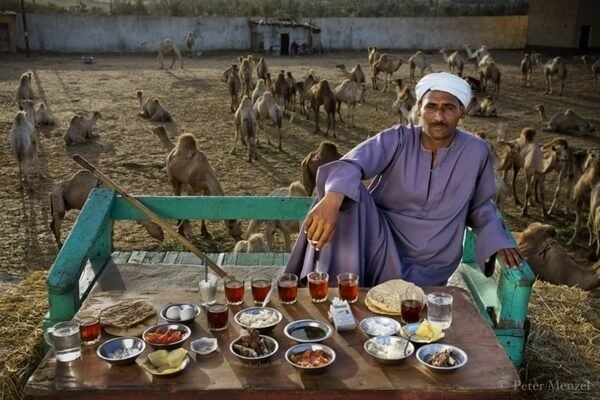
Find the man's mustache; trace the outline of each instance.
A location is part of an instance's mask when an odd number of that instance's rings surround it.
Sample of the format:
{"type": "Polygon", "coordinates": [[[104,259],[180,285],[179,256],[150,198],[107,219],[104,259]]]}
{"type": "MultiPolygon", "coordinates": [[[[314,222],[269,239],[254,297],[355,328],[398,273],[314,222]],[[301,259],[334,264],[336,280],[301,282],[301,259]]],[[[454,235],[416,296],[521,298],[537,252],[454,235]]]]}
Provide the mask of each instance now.
{"type": "Polygon", "coordinates": [[[447,127],[447,124],[442,122],[438,122],[440,123],[433,123],[430,125],[434,126],[447,127]]]}

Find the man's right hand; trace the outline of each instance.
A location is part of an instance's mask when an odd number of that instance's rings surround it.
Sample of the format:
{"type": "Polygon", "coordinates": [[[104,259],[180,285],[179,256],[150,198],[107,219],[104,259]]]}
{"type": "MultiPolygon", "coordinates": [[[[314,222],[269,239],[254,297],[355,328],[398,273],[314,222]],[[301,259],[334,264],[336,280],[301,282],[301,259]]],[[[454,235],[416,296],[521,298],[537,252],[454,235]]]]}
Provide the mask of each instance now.
{"type": "Polygon", "coordinates": [[[339,211],[344,198],[344,194],[336,192],[327,192],[323,198],[317,203],[309,213],[304,226],[305,231],[308,240],[318,251],[331,240],[335,232],[339,211]]]}

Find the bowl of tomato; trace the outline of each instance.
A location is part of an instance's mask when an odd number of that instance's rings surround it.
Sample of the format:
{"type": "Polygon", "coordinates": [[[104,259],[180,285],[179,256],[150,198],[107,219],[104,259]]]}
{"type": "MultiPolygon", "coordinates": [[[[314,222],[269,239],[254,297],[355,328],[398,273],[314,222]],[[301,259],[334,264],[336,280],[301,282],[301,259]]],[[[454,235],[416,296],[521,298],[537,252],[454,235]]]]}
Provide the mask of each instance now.
{"type": "Polygon", "coordinates": [[[146,343],[154,348],[159,349],[171,350],[182,346],[185,341],[191,336],[191,329],[186,325],[179,323],[166,323],[152,326],[145,330],[142,335],[142,338],[146,343]]]}

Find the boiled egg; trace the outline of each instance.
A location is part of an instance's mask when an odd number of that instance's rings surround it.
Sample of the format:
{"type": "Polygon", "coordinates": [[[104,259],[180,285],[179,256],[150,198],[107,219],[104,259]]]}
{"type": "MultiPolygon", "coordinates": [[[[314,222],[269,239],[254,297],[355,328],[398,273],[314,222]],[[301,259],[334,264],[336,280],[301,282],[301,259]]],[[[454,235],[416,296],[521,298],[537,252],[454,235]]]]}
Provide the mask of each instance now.
{"type": "Polygon", "coordinates": [[[165,315],[166,315],[167,319],[175,320],[179,320],[181,317],[181,310],[179,306],[173,306],[169,308],[168,308],[165,315]]]}
{"type": "Polygon", "coordinates": [[[180,312],[180,319],[184,321],[189,320],[194,318],[196,313],[195,312],[194,308],[190,307],[187,307],[180,312]]]}

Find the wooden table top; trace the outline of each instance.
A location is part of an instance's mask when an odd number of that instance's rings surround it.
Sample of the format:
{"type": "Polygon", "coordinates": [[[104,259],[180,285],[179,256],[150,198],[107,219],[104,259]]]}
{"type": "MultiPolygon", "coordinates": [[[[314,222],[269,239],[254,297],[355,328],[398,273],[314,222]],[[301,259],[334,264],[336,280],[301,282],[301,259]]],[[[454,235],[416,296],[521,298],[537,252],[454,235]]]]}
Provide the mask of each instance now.
{"type": "MultiPolygon", "coordinates": [[[[367,337],[358,327],[353,331],[336,332],[324,342],[337,352],[337,360],[320,374],[300,372],[284,360],[284,352],[295,343],[283,334],[284,325],[294,320],[311,318],[326,321],[330,303],[312,304],[306,289],[300,289],[297,303],[293,305],[281,305],[275,293],[270,306],[282,311],[283,321],[270,333],[281,346],[269,365],[255,366],[245,364],[229,352],[229,343],[240,334],[240,329],[232,319],[237,311],[253,305],[250,292],[246,289],[245,304],[230,307],[229,327],[223,332],[212,332],[207,329],[206,314],[204,310],[191,325],[192,337],[182,346],[189,351],[191,340],[201,337],[212,336],[217,337],[220,351],[207,356],[200,356],[190,351],[191,363],[177,376],[158,377],[150,375],[137,365],[125,366],[111,366],[96,355],[97,345],[83,346],[81,359],[68,363],[57,363],[52,352],[47,354],[27,383],[25,394],[27,399],[62,399],[66,397],[76,399],[154,399],[199,399],[208,397],[222,399],[268,399],[290,398],[367,399],[383,397],[397,399],[472,399],[491,398],[496,399],[519,398],[517,384],[519,377],[492,330],[480,316],[464,290],[455,287],[425,288],[427,293],[434,290],[451,293],[454,297],[453,323],[440,342],[456,345],[466,351],[470,360],[464,367],[452,373],[441,373],[430,370],[418,362],[415,356],[396,364],[381,364],[362,349],[367,337]]],[[[186,302],[199,304],[198,293],[187,291],[160,291],[131,292],[94,290],[81,309],[101,309],[124,298],[146,298],[160,310],[166,304],[186,302]]],[[[358,324],[364,318],[375,315],[364,306],[365,289],[361,289],[360,300],[351,307],[358,324]]],[[[337,294],[337,288],[330,288],[329,299],[337,294]]],[[[108,340],[111,336],[103,332],[102,340],[108,340]]],[[[148,346],[141,358],[153,350],[148,346]]],[[[223,292],[219,292],[218,300],[224,300],[223,292]]]]}

